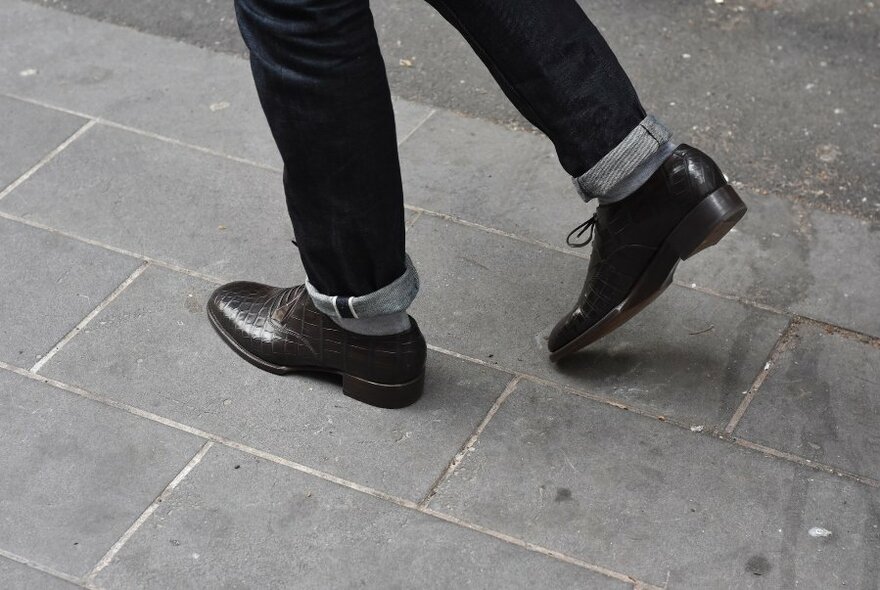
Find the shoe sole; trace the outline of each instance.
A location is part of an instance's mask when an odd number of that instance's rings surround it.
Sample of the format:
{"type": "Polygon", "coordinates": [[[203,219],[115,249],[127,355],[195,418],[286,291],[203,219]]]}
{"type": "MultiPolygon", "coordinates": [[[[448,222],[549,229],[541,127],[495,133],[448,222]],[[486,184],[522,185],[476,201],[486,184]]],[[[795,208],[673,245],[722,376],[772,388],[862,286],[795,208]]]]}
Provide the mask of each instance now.
{"type": "Polygon", "coordinates": [[[660,248],[632,289],[622,302],[609,312],[599,321],[580,335],[550,354],[551,361],[556,362],[598,340],[624,324],[657,298],[671,283],[678,263],[719,242],[740,220],[746,213],[747,207],[732,187],[724,185],[706,197],[685,216],[661,244],[660,248]]]}
{"type": "Polygon", "coordinates": [[[421,397],[424,387],[424,372],[411,381],[398,384],[388,384],[373,382],[338,370],[317,366],[302,366],[292,367],[273,364],[258,357],[244,348],[223,328],[215,315],[209,307],[207,314],[211,324],[217,333],[232,350],[249,363],[265,371],[278,375],[285,375],[297,372],[313,372],[340,375],[342,379],[342,391],[346,396],[369,405],[390,409],[397,409],[411,405],[421,397]]]}

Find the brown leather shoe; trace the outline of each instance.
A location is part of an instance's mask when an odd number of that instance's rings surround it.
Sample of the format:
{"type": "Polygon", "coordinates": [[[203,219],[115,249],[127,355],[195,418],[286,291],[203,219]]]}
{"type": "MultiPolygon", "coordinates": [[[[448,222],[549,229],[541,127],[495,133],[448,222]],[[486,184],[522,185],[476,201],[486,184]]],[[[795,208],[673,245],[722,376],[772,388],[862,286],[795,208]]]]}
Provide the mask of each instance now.
{"type": "Polygon", "coordinates": [[[717,165],[706,155],[693,147],[681,144],[667,159],[649,180],[633,194],[618,203],[599,206],[594,216],[569,234],[569,245],[580,247],[594,242],[584,286],[575,307],[558,322],[551,333],[548,344],[551,360],[557,361],[610,333],[646,307],[669,286],[678,263],[717,243],[745,214],[747,207],[727,182],[717,165]],[[580,237],[588,228],[593,231],[583,243],[572,243],[572,236],[580,237]]]}
{"type": "Polygon", "coordinates": [[[207,306],[208,316],[217,332],[235,352],[257,367],[276,374],[285,374],[296,371],[314,371],[341,374],[343,394],[371,405],[388,408],[403,407],[416,401],[422,393],[426,355],[426,343],[414,319],[409,330],[395,335],[379,336],[366,336],[344,330],[330,318],[315,308],[304,286],[279,288],[248,282],[236,282],[220,286],[212,295],[207,306]]]}

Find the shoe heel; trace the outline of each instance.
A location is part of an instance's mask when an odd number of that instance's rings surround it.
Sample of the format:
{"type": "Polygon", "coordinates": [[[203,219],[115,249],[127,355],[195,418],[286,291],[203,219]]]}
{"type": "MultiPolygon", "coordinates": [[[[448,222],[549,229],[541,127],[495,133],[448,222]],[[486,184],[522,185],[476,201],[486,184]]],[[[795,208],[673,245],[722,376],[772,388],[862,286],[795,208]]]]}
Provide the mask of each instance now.
{"type": "Polygon", "coordinates": [[[678,225],[669,236],[668,242],[683,261],[695,254],[718,243],[746,213],[747,207],[732,187],[724,185],[703,199],[678,225]]]}
{"type": "Polygon", "coordinates": [[[424,384],[424,372],[419,377],[408,382],[400,384],[385,384],[373,382],[350,375],[344,373],[342,387],[344,395],[370,405],[388,409],[400,408],[410,405],[419,399],[423,392],[424,384]]]}

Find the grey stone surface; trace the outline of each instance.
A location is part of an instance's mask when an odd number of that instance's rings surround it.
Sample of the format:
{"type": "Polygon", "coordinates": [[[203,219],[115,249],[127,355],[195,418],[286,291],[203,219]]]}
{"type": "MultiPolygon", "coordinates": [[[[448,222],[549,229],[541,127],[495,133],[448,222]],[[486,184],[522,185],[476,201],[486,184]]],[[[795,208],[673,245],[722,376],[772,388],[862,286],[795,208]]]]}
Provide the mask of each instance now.
{"type": "Polygon", "coordinates": [[[880,350],[877,346],[856,341],[811,325],[800,326],[792,347],[783,354],[754,399],[736,431],[736,435],[824,463],[880,480],[880,380],[880,350]]]}
{"type": "Polygon", "coordinates": [[[74,327],[136,269],[140,261],[39,229],[0,218],[0,322],[0,360],[27,368],[32,365],[74,327]]]}
{"type": "Polygon", "coordinates": [[[47,154],[65,140],[87,121],[84,119],[10,98],[0,96],[0,126],[3,130],[3,140],[0,144],[0,187],[5,188],[36,164],[47,154]]]}
{"type": "Polygon", "coordinates": [[[526,133],[512,131],[485,121],[468,118],[442,111],[433,116],[409,138],[400,151],[406,202],[431,210],[454,215],[463,219],[562,247],[569,231],[591,215],[593,211],[577,195],[570,178],[558,163],[552,144],[545,138],[526,133]]]}
{"type": "Polygon", "coordinates": [[[872,224],[847,217],[815,212],[811,215],[814,240],[809,251],[808,264],[809,275],[813,280],[807,289],[804,298],[793,306],[794,311],[838,325],[880,337],[880,307],[876,296],[880,288],[880,225],[872,224]]]}
{"type": "Polygon", "coordinates": [[[428,362],[428,379],[424,397],[413,406],[392,412],[368,406],[343,396],[337,379],[293,375],[279,378],[259,370],[239,358],[213,333],[203,310],[213,285],[160,269],[150,269],[44,367],[44,373],[187,424],[228,437],[314,467],[415,501],[424,496],[503,390],[510,377],[502,373],[432,353],[428,362]]]}
{"type": "Polygon", "coordinates": [[[742,191],[751,209],[742,222],[716,246],[703,252],[681,265],[677,275],[679,280],[724,293],[742,297],[880,337],[880,323],[875,294],[880,287],[880,238],[877,225],[849,217],[810,210],[773,197],[761,197],[742,191]]]}
{"type": "Polygon", "coordinates": [[[279,284],[301,281],[304,276],[295,246],[289,242],[293,234],[285,207],[280,174],[105,126],[97,126],[53,159],[26,183],[0,202],[0,209],[111,245],[181,265],[216,277],[259,280],[279,284]]]}
{"type": "MultiPolygon", "coordinates": [[[[248,65],[245,60],[138,33],[132,30],[12,0],[3,0],[4,19],[0,25],[0,90],[60,105],[70,109],[105,118],[280,168],[281,162],[260,108],[248,65]],[[25,70],[36,70],[35,75],[19,75],[25,70]],[[74,36],[67,32],[72,29],[78,31],[74,36]]],[[[396,101],[399,134],[402,138],[430,109],[404,101],[396,101]]]]}
{"type": "Polygon", "coordinates": [[[413,308],[430,342],[487,361],[648,408],[666,416],[699,425],[718,426],[725,424],[760,370],[787,319],[676,286],[615,333],[554,366],[547,358],[546,339],[552,326],[575,303],[587,268],[584,260],[424,216],[417,221],[409,235],[409,249],[422,276],[422,291],[413,308]]]}
{"type": "Polygon", "coordinates": [[[672,588],[718,588],[841,587],[876,588],[880,565],[880,493],[875,489],[749,452],[705,435],[695,434],[556,390],[525,383],[517,389],[488,426],[473,449],[429,506],[567,553],[672,588]],[[807,531],[816,526],[832,531],[831,537],[814,538],[807,531]]]}
{"type": "Polygon", "coordinates": [[[0,557],[0,587],[18,590],[72,590],[78,586],[11,560],[0,557]]]}
{"type": "Polygon", "coordinates": [[[811,244],[810,211],[783,199],[760,196],[739,187],[738,192],[750,209],[741,222],[716,245],[702,252],[680,265],[676,273],[676,280],[756,301],[782,309],[788,309],[803,298],[812,280],[806,263],[811,244]]]}
{"type": "Polygon", "coordinates": [[[75,576],[86,574],[178,473],[203,444],[201,440],[8,372],[0,370],[0,389],[4,393],[0,408],[0,474],[0,542],[0,546],[13,553],[75,576]]]}
{"type": "Polygon", "coordinates": [[[414,511],[403,510],[394,505],[269,462],[216,446],[129,542],[96,581],[104,587],[299,588],[629,588],[624,584],[414,511]]]}

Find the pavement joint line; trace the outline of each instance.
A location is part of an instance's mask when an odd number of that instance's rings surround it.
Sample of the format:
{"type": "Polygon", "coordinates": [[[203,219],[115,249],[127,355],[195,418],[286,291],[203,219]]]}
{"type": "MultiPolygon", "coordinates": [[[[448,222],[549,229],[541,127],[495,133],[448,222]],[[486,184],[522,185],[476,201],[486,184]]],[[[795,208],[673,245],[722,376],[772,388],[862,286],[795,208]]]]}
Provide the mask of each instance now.
{"type": "Polygon", "coordinates": [[[91,584],[102,570],[110,564],[113,559],[126,543],[149,518],[164,500],[168,498],[173,491],[183,480],[201,461],[213,445],[213,441],[207,440],[198,451],[157,497],[114,544],[94,567],[85,578],[86,583],[91,584]]]}
{"type": "Polygon", "coordinates": [[[551,250],[574,257],[587,260],[589,259],[589,255],[580,253],[541,241],[511,233],[501,229],[495,228],[461,218],[450,214],[434,211],[410,204],[405,204],[406,209],[453,223],[480,230],[484,232],[508,238],[513,240],[551,250]]]}
{"type": "MultiPolygon", "coordinates": [[[[631,583],[639,582],[635,578],[592,564],[491,529],[465,521],[435,510],[420,506],[415,502],[336,476],[230,439],[176,421],[64,382],[38,374],[31,373],[25,369],[0,361],[0,368],[27,378],[154,422],[205,439],[206,443],[188,465],[193,463],[202,451],[207,451],[208,444],[215,443],[242,452],[367,495],[403,508],[418,512],[485,534],[514,545],[606,575],[612,571],[611,577],[631,583]]],[[[84,582],[91,586],[95,576],[115,554],[113,546],[109,552],[93,569],[84,582]]],[[[149,516],[146,512],[128,529],[133,533],[149,516]]],[[[175,487],[186,474],[182,470],[172,483],[175,487]]],[[[152,514],[156,507],[146,509],[152,514]]],[[[126,541],[132,535],[123,534],[126,541]]],[[[122,537],[116,544],[124,544],[122,537]]],[[[161,494],[151,506],[158,503],[161,494]]],[[[646,584],[645,588],[657,588],[646,584]]]]}
{"type": "Polygon", "coordinates": [[[38,373],[41,368],[87,325],[93,319],[111,303],[131,284],[147,269],[150,263],[145,261],[140,265],[87,315],[50,350],[35,363],[29,370],[33,373],[38,373]]]}
{"type": "Polygon", "coordinates": [[[69,238],[119,254],[133,258],[186,275],[215,284],[224,284],[224,280],[217,277],[189,269],[173,263],[134,252],[62,230],[26,218],[0,211],[0,218],[19,223],[38,229],[69,238]]]}
{"type": "Polygon", "coordinates": [[[521,374],[522,378],[537,384],[559,390],[569,394],[625,411],[684,429],[690,430],[691,427],[697,425],[671,418],[635,404],[623,402],[576,387],[560,383],[544,378],[528,374],[521,374]]]}
{"type": "Polygon", "coordinates": [[[37,99],[7,92],[0,92],[0,96],[17,100],[23,102],[68,114],[87,119],[96,120],[99,118],[98,117],[82,112],[70,109],[37,99]]]}
{"type": "Polygon", "coordinates": [[[437,108],[432,108],[405,136],[399,140],[397,145],[399,147],[405,142],[417,131],[437,112],[437,108]]]}
{"type": "Polygon", "coordinates": [[[0,192],[0,201],[4,198],[32,176],[61,152],[92,128],[96,123],[94,119],[90,119],[81,126],[71,135],[42,158],[28,170],[7,186],[0,192]]]}
{"type": "Polygon", "coordinates": [[[811,325],[850,340],[856,341],[880,349],[880,337],[875,336],[862,332],[843,327],[824,321],[800,315],[795,314],[795,316],[803,325],[811,325]]]}
{"type": "Polygon", "coordinates": [[[880,480],[861,475],[826,464],[811,460],[804,457],[769,447],[746,439],[735,437],[729,437],[734,444],[743,448],[758,452],[767,456],[797,464],[817,471],[821,471],[845,479],[849,479],[870,487],[876,488],[880,488],[880,480]]]}
{"type": "Polygon", "coordinates": [[[554,550],[518,538],[496,530],[487,528],[475,523],[459,519],[451,515],[425,507],[418,511],[431,515],[437,518],[477,532],[480,532],[487,535],[534,552],[539,553],[566,563],[577,566],[632,585],[637,588],[647,590],[661,590],[660,587],[650,584],[628,575],[593,564],[554,550]]]}
{"type": "Polygon", "coordinates": [[[18,555],[0,548],[0,556],[9,560],[54,577],[81,587],[85,587],[80,578],[70,575],[30,559],[18,555]]]}
{"type": "Polygon", "coordinates": [[[89,119],[92,123],[118,129],[167,143],[186,148],[258,168],[278,173],[283,173],[281,169],[252,160],[229,154],[210,148],[187,142],[174,138],[114,121],[98,116],[71,110],[46,102],[14,94],[0,92],[0,96],[4,96],[13,99],[76,116],[89,119]]]}
{"type": "Polygon", "coordinates": [[[473,449],[482,433],[507,399],[516,389],[522,377],[518,375],[511,379],[489,409],[487,413],[446,467],[431,486],[426,494],[417,505],[421,508],[426,508],[437,493],[441,485],[448,480],[456,469],[473,449]]]}
{"type": "Polygon", "coordinates": [[[118,129],[181,147],[186,148],[203,153],[254,167],[264,170],[277,173],[283,173],[283,170],[278,168],[248,159],[228,154],[209,148],[190,143],[153,132],[141,129],[120,123],[107,120],[102,118],[98,118],[97,122],[105,126],[118,129]]]}
{"type": "Polygon", "coordinates": [[[793,317],[789,321],[774,344],[763,367],[756,377],[725,428],[724,433],[728,435],[732,434],[744,416],[751,403],[771,371],[775,368],[781,355],[795,345],[794,339],[801,324],[797,317],[793,317]]]}
{"type": "Polygon", "coordinates": [[[405,225],[405,230],[408,230],[412,228],[418,221],[422,216],[422,212],[415,212],[415,213],[411,220],[408,221],[405,225]]]}
{"type": "Polygon", "coordinates": [[[526,374],[495,364],[486,362],[486,361],[444,348],[428,343],[427,348],[435,352],[442,354],[464,361],[476,364],[484,367],[493,369],[500,372],[514,376],[526,376],[526,374]]]}
{"type": "Polygon", "coordinates": [[[677,286],[722,299],[735,302],[764,311],[775,314],[785,316],[789,316],[796,315],[792,312],[765,304],[758,301],[733,294],[723,293],[707,287],[700,286],[695,283],[687,283],[683,281],[675,280],[672,282],[677,286]]]}

